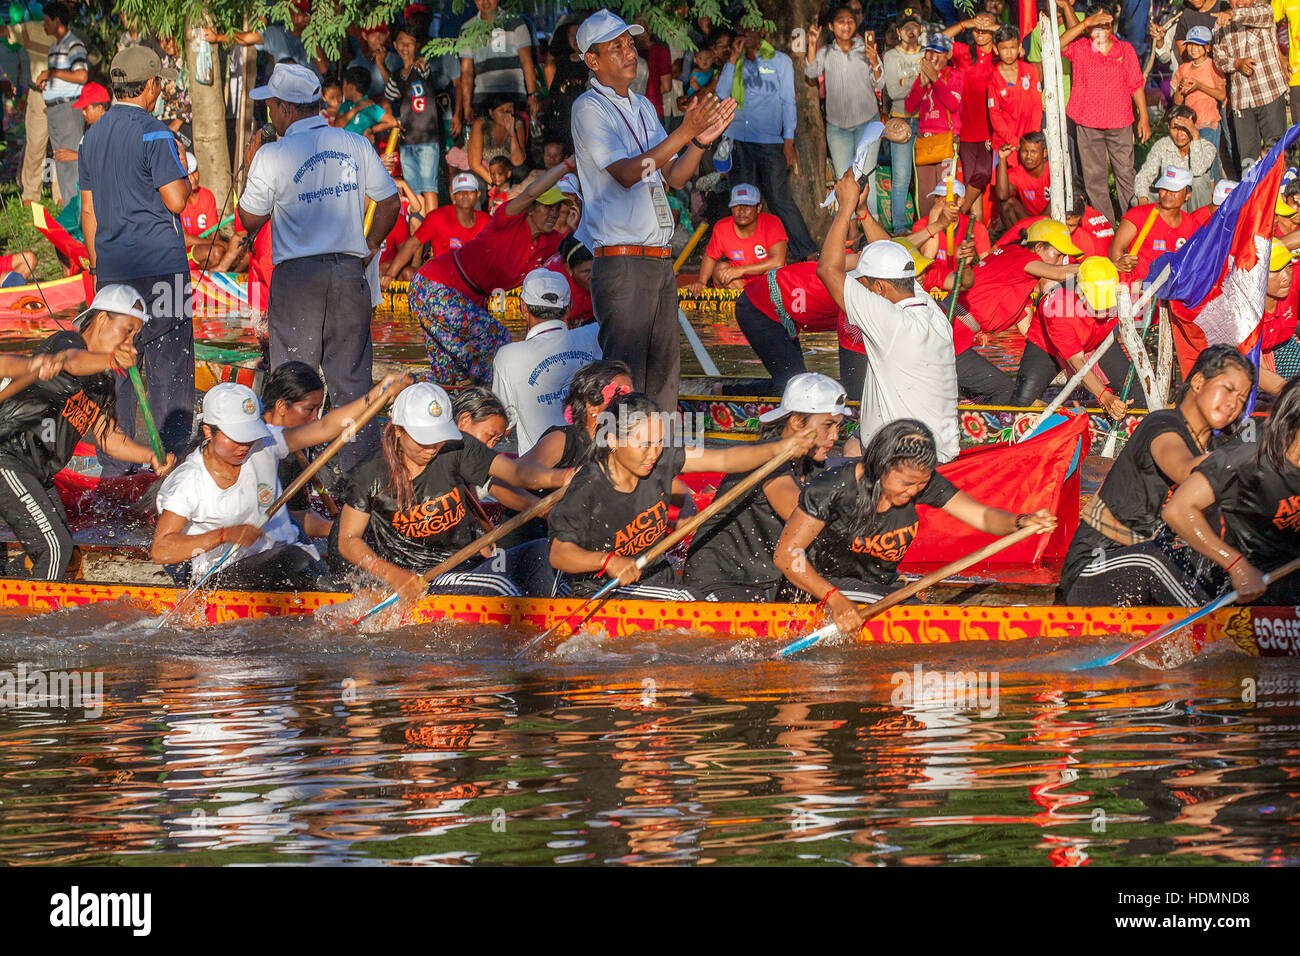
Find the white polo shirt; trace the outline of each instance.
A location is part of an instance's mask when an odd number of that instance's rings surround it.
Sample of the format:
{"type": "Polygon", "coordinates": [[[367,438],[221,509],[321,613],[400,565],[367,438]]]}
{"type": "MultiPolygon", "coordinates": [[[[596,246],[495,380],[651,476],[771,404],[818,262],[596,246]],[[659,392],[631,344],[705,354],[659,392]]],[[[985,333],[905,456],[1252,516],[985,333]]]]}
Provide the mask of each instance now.
{"type": "Polygon", "coordinates": [[[652,185],[657,184],[666,191],[660,171],[639,180],[630,189],[623,186],[605,169],[612,163],[642,154],[666,139],[667,135],[653,106],[646,97],[636,94],[622,97],[593,78],[589,81],[591,88],[578,97],[571,110],[571,126],[577,169],[584,202],[580,238],[593,249],[613,245],[647,245],[665,247],[671,243],[673,228],[660,226],[651,196],[652,185]]]}
{"type": "Polygon", "coordinates": [[[280,140],[260,147],[251,165],[239,206],[252,215],[271,216],[273,264],[302,257],[335,253],[364,257],[370,254],[363,232],[366,199],[380,201],[397,194],[396,184],[385,170],[373,145],[363,137],[331,126],[322,116],[304,118],[291,125],[280,140]]]}
{"type": "Polygon", "coordinates": [[[573,376],[582,367],[602,357],[602,351],[597,341],[598,325],[594,322],[569,331],[564,321],[558,319],[538,324],[528,331],[525,340],[506,345],[499,349],[493,361],[492,389],[505,405],[510,423],[516,428],[519,454],[526,454],[552,425],[564,425],[564,402],[573,376]]]}
{"type": "Polygon", "coordinates": [[[863,447],[882,426],[901,418],[919,419],[934,433],[940,463],[956,458],[959,448],[957,417],[958,390],[952,329],[943,310],[919,288],[914,296],[893,303],[869,291],[857,279],[845,277],[843,295],[847,320],[862,333],[868,365],[861,402],[860,434],[863,447]]]}

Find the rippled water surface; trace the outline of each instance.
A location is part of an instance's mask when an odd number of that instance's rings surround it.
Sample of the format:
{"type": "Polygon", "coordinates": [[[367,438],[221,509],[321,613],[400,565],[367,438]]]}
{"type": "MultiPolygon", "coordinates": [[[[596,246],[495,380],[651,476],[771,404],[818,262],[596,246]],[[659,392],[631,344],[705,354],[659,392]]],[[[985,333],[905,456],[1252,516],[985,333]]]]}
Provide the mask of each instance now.
{"type": "Polygon", "coordinates": [[[574,640],[538,660],[514,662],[520,635],[439,625],[371,635],[333,632],[310,620],[283,620],[153,633],[130,608],[102,606],[41,617],[0,616],[0,669],[78,669],[103,675],[103,713],[48,704],[0,710],[0,863],[561,863],[1080,864],[1097,863],[1288,863],[1297,859],[1297,796],[1300,792],[1300,667],[1213,650],[1180,672],[1155,672],[1131,666],[1081,673],[1070,668],[1096,654],[1095,646],[1031,642],[957,647],[831,647],[797,663],[766,661],[777,645],[674,635],[574,640]],[[973,675],[972,689],[935,682],[951,671],[973,675]]]}

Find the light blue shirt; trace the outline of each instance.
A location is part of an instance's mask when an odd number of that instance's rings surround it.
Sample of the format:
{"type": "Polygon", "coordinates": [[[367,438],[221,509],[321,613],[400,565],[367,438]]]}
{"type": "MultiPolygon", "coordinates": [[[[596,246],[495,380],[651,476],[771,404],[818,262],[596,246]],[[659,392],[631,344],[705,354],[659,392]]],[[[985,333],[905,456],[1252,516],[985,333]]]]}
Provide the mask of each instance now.
{"type": "MultiPolygon", "coordinates": [[[[757,57],[753,61],[743,58],[739,61],[744,72],[745,100],[726,133],[736,141],[771,144],[794,138],[796,123],[795,91],[793,66],[789,57],[778,51],[770,60],[757,57]]],[[[724,67],[716,88],[717,95],[723,99],[731,95],[735,66],[728,62],[724,67]]]]}

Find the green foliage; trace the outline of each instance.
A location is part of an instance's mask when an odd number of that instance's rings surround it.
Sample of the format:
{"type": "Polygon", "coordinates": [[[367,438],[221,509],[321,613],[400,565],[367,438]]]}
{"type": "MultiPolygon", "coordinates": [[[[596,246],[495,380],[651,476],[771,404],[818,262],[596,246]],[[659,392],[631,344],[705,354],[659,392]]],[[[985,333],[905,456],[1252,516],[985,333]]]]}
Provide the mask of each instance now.
{"type": "MultiPolygon", "coordinates": [[[[21,198],[19,184],[7,182],[0,190],[0,256],[27,250],[36,251],[37,257],[36,279],[41,282],[49,281],[62,277],[62,268],[54,250],[32,223],[31,213],[21,198]]],[[[52,219],[56,214],[55,204],[46,201],[45,205],[52,219]]]]}

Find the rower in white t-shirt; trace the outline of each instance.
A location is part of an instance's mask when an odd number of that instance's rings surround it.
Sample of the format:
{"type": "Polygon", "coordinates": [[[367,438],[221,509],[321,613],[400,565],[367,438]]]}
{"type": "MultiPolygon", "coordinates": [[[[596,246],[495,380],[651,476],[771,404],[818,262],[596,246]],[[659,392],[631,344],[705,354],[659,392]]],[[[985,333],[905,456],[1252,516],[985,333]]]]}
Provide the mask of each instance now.
{"type": "Polygon", "coordinates": [[[594,323],[570,330],[566,322],[570,304],[570,288],[567,279],[560,273],[544,268],[531,270],[524,278],[521,290],[521,310],[529,326],[525,340],[502,346],[494,357],[491,387],[505,406],[510,424],[516,429],[519,455],[526,454],[550,427],[565,424],[564,405],[570,382],[577,370],[603,356],[597,339],[599,327],[594,323]]]}

